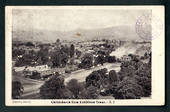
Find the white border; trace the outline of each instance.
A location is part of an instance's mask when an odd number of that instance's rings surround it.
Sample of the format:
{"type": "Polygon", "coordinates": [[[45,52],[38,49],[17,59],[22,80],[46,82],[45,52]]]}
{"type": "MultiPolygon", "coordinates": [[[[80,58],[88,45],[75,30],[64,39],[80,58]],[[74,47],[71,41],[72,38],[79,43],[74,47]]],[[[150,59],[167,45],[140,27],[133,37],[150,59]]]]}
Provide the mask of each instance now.
{"type": "Polygon", "coordinates": [[[5,30],[6,28],[5,35],[6,33],[5,40],[5,72],[6,70],[5,79],[5,95],[6,93],[5,100],[5,104],[8,106],[127,106],[131,105],[135,106],[150,105],[160,106],[165,104],[165,41],[165,24],[164,20],[165,16],[164,6],[6,6],[5,9],[5,30]],[[52,9],[56,8],[61,9],[65,8],[70,9],[74,8],[78,9],[81,8],[88,9],[86,8],[99,9],[119,9],[124,10],[129,9],[133,10],[142,9],[152,9],[152,15],[158,17],[163,26],[162,32],[159,37],[152,40],[152,96],[150,99],[120,100],[84,100],[78,99],[80,100],[43,100],[45,99],[37,100],[13,100],[11,97],[11,83],[12,79],[11,75],[12,59],[12,50],[11,52],[12,46],[11,47],[12,37],[12,32],[11,34],[12,28],[12,9],[43,9],[52,9]],[[72,103],[66,104],[57,103],[53,104],[52,101],[78,101],[80,103],[79,104],[76,103],[72,103]],[[103,101],[108,102],[103,104],[95,103],[96,104],[90,103],[85,104],[83,103],[80,104],[81,100],[82,101],[103,101]]]}

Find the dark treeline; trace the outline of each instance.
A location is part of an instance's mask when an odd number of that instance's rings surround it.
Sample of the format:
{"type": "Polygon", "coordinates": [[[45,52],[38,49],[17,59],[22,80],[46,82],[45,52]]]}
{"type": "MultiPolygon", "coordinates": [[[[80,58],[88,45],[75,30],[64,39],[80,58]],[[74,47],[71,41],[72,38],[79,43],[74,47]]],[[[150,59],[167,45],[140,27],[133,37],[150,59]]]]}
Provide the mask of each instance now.
{"type": "Polygon", "coordinates": [[[30,42],[19,44],[15,44],[14,43],[15,47],[24,46],[24,47],[24,48],[19,49],[13,48],[12,53],[13,60],[15,60],[16,61],[15,66],[33,66],[46,64],[50,66],[51,67],[64,67],[68,64],[74,64],[74,58],[76,54],[76,58],[80,60],[81,63],[77,66],[80,68],[85,68],[83,69],[89,68],[98,64],[102,64],[102,65],[107,62],[111,63],[116,62],[116,57],[114,56],[109,56],[109,55],[113,50],[113,46],[108,45],[107,43],[100,45],[97,46],[97,48],[103,46],[104,46],[104,50],[99,50],[93,54],[94,53],[82,53],[80,50],[76,49],[74,44],[68,45],[63,45],[61,44],[59,39],[57,39],[55,45],[46,44],[42,44],[34,45],[34,44],[30,42]],[[36,49],[35,46],[38,46],[38,50],[34,50],[36,49]],[[52,46],[54,46],[53,48],[52,50],[52,46]],[[25,46],[26,46],[27,46],[26,49],[25,46]],[[95,53],[95,57],[94,55],[95,53]]]}
{"type": "Polygon", "coordinates": [[[151,63],[145,63],[145,64],[139,61],[133,61],[122,63],[121,68],[121,70],[117,73],[113,70],[112,70],[108,73],[107,68],[95,71],[93,71],[87,78],[86,76],[86,80],[84,83],[80,83],[75,79],[69,80],[71,81],[66,84],[68,85],[64,85],[64,78],[60,77],[60,75],[55,76],[46,82],[45,83],[40,89],[40,93],[42,98],[49,99],[78,99],[96,99],[101,97],[99,96],[112,96],[116,99],[139,99],[142,97],[149,97],[151,94],[151,63]]]}
{"type": "MultiPolygon", "coordinates": [[[[50,51],[48,46],[44,46],[40,47],[40,50],[36,51],[33,50],[35,48],[30,49],[32,50],[19,49],[13,49],[12,52],[13,59],[17,60],[15,66],[34,66],[39,65],[46,64],[52,67],[65,67],[69,59],[73,57],[75,53],[75,49],[73,44],[72,43],[69,47],[65,45],[66,46],[61,45],[60,47],[53,49],[55,50],[50,51]]],[[[76,50],[76,53],[79,52],[78,56],[79,54],[80,56],[80,51],[76,50]]]]}

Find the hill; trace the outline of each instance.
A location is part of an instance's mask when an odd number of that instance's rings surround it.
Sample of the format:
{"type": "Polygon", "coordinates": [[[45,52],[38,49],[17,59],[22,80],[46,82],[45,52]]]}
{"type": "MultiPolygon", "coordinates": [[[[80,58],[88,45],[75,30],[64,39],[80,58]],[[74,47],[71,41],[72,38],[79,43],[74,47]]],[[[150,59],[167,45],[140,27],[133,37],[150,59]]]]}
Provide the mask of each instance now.
{"type": "Polygon", "coordinates": [[[77,29],[73,31],[55,31],[39,30],[35,29],[25,30],[24,29],[20,30],[15,30],[12,32],[13,36],[13,40],[28,41],[33,41],[50,42],[55,42],[58,38],[61,40],[74,40],[74,41],[78,40],[78,41],[82,40],[99,39],[104,39],[102,38],[109,39],[127,40],[141,40],[137,34],[136,35],[135,28],[131,26],[113,26],[115,27],[111,27],[99,29],[93,29],[89,30],[85,29],[77,29]]]}

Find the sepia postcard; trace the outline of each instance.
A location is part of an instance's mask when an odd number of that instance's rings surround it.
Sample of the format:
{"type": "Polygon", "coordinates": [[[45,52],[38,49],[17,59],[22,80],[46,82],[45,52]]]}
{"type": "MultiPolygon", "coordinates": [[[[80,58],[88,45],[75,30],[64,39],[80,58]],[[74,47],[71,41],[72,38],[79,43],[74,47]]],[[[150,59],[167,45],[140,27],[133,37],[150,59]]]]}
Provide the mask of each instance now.
{"type": "Polygon", "coordinates": [[[164,105],[165,103],[165,27],[165,17],[164,6],[151,6],[146,6],[7,6],[5,12],[5,35],[5,65],[6,69],[5,80],[5,100],[7,106],[123,106],[164,105]]]}

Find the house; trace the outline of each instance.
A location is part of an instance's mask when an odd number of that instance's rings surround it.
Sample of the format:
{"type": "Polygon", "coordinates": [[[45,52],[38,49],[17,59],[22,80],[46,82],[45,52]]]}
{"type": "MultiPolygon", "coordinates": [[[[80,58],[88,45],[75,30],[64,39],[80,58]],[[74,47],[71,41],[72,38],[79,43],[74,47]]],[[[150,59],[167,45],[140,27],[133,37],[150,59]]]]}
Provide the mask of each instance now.
{"type": "Polygon", "coordinates": [[[34,71],[41,72],[46,71],[50,69],[52,69],[47,65],[40,65],[38,66],[28,66],[18,67],[14,67],[14,69],[16,72],[25,71],[34,71]]]}
{"type": "Polygon", "coordinates": [[[126,55],[124,55],[121,57],[121,61],[131,61],[131,57],[126,55]]]}

